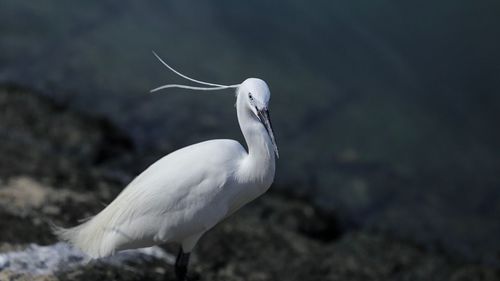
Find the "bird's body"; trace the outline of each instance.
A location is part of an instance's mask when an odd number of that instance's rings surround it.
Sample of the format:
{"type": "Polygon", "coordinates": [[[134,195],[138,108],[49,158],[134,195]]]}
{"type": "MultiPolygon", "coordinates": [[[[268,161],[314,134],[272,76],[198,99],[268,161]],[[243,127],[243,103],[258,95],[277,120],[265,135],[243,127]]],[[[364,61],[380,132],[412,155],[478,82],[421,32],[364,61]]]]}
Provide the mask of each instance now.
{"type": "Polygon", "coordinates": [[[239,124],[246,141],[248,150],[236,141],[225,139],[210,140],[182,148],[167,155],[153,164],[138,176],[101,212],[80,225],[67,229],[55,229],[58,236],[76,246],[93,258],[108,256],[120,250],[145,247],[170,242],[176,242],[182,245],[176,264],[176,269],[180,280],[184,279],[190,253],[200,237],[208,230],[246,204],[265,192],[273,182],[275,171],[275,157],[277,150],[267,109],[270,93],[266,83],[260,79],[250,78],[238,86],[236,106],[239,124]]]}
{"type": "Polygon", "coordinates": [[[248,154],[237,141],[220,139],[207,141],[189,146],[176,151],[157,161],[137,177],[101,212],[83,224],[67,231],[64,238],[77,246],[93,258],[108,256],[119,250],[146,247],[168,242],[176,242],[182,244],[185,251],[190,251],[200,236],[226,217],[267,190],[274,177],[274,165],[260,175],[248,175],[248,154]]]}

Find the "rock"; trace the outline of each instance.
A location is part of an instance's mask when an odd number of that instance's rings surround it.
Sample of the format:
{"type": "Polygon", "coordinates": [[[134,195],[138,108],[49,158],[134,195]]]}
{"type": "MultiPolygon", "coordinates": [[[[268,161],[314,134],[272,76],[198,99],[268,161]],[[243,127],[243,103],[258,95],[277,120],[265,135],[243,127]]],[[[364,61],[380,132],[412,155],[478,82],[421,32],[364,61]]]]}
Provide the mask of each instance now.
{"type": "Polygon", "coordinates": [[[112,164],[114,160],[120,159],[124,155],[128,155],[133,148],[131,141],[127,137],[104,120],[89,118],[81,114],[70,111],[62,104],[51,101],[39,94],[35,96],[27,91],[12,85],[2,85],[0,89],[0,156],[0,178],[6,179],[17,175],[30,175],[57,187],[71,186],[72,189],[89,190],[97,190],[99,186],[96,167],[105,162],[112,164]]]}
{"type": "Polygon", "coordinates": [[[27,274],[19,273],[6,270],[7,271],[1,271],[0,274],[0,280],[5,281],[59,281],[59,280],[56,276],[52,275],[43,275],[35,276],[27,274]]]}
{"type": "Polygon", "coordinates": [[[167,253],[159,247],[154,247],[142,249],[126,251],[122,252],[110,257],[92,261],[83,253],[65,243],[59,242],[53,245],[43,246],[32,244],[20,250],[0,253],[0,271],[21,274],[34,277],[49,276],[53,276],[70,272],[78,272],[83,267],[93,264],[102,264],[105,266],[127,268],[126,265],[132,263],[138,265],[151,263],[156,260],[161,261],[166,264],[173,265],[175,258],[167,253]]]}
{"type": "Polygon", "coordinates": [[[7,212],[23,217],[27,215],[31,212],[41,212],[52,216],[60,213],[60,206],[68,201],[72,201],[79,203],[90,201],[91,195],[64,189],[57,190],[46,186],[26,176],[11,178],[8,183],[0,188],[0,206],[4,208],[7,212]]]}

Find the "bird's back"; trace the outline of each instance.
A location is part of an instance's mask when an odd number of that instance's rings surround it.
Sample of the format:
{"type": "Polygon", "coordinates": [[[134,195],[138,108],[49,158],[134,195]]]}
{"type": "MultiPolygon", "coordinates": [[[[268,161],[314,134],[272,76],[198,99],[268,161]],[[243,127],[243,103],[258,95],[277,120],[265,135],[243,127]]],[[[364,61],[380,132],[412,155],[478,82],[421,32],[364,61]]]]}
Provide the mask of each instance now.
{"type": "Polygon", "coordinates": [[[185,237],[206,231],[227,215],[229,210],[227,197],[234,195],[234,191],[228,192],[234,184],[236,172],[247,151],[237,142],[232,140],[211,140],[186,147],[171,153],[154,163],[132,181],[105,209],[88,221],[78,226],[68,229],[59,229],[55,232],[63,239],[73,244],[94,258],[110,255],[118,250],[151,246],[162,242],[178,242],[185,237]]]}

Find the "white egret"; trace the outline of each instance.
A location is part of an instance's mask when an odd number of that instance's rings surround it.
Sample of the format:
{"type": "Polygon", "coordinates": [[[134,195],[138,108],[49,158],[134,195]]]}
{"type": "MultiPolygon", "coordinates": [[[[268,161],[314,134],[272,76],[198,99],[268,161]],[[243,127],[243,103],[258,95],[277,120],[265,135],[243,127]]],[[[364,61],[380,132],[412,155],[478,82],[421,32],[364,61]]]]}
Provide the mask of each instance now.
{"type": "Polygon", "coordinates": [[[203,234],[244,205],[266,192],[274,180],[275,170],[275,157],[278,157],[278,150],[274,137],[268,110],[270,91],[266,83],[262,79],[250,78],[238,85],[224,85],[205,82],[193,79],[178,72],[172,68],[153,52],[162,63],[176,74],[190,81],[206,86],[202,87],[172,84],[155,88],[152,92],[167,88],[180,88],[196,90],[218,90],[236,88],[236,108],[239,124],[247,145],[248,151],[237,141],[226,139],[210,140],[185,147],[165,156],[153,164],[138,176],[106,207],[98,214],[81,224],[72,228],[56,228],[55,232],[61,240],[67,241],[93,258],[98,258],[110,255],[121,250],[146,247],[168,242],[175,242],[181,245],[175,264],[175,272],[178,280],[185,280],[190,253],[203,234]]]}

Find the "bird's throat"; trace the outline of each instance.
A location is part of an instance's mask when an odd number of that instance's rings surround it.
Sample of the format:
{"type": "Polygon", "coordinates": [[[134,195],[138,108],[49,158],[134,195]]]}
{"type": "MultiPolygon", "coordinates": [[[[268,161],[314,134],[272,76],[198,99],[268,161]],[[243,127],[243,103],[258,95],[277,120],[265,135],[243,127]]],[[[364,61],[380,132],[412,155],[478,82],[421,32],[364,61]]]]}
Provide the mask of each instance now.
{"type": "Polygon", "coordinates": [[[254,176],[266,181],[274,178],[275,164],[275,157],[273,145],[268,133],[265,128],[259,120],[248,107],[242,98],[238,96],[237,105],[237,112],[239,125],[246,142],[248,153],[245,161],[245,165],[248,170],[253,170],[255,174],[254,176]]]}

